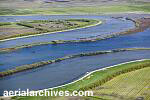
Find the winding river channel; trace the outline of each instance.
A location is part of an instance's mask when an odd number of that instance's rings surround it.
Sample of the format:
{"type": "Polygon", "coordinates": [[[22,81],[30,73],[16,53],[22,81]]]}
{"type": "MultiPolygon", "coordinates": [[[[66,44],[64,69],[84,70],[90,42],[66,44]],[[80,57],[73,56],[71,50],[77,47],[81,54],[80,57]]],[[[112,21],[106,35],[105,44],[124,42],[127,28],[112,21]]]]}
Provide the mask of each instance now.
{"type": "MultiPolygon", "coordinates": [[[[150,59],[150,50],[134,50],[136,51],[131,51],[119,52],[107,54],[92,56],[81,57],[65,60],[61,62],[48,65],[44,67],[31,70],[15,74],[4,78],[0,78],[0,96],[3,92],[5,90],[25,89],[27,88],[36,90],[39,89],[43,89],[53,87],[71,82],[79,78],[84,75],[88,72],[98,69],[117,64],[133,60],[144,59],[150,59]]],[[[3,71],[14,68],[21,65],[30,64],[37,62],[55,59],[69,55],[80,54],[78,53],[94,52],[100,50],[109,50],[121,48],[150,48],[150,29],[148,29],[143,32],[140,32],[128,35],[115,37],[110,39],[93,42],[75,43],[71,43],[52,45],[53,44],[45,45],[35,46],[31,48],[27,48],[19,49],[13,52],[5,53],[0,53],[0,71],[3,71]]],[[[93,26],[88,28],[79,29],[65,32],[59,32],[57,33],[38,36],[26,38],[22,38],[14,40],[4,41],[6,42],[0,42],[0,48],[5,48],[17,46],[25,44],[40,42],[49,42],[53,40],[76,40],[79,38],[85,38],[98,35],[105,34],[109,34],[115,32],[121,32],[135,27],[135,23],[129,20],[121,19],[115,19],[111,17],[107,16],[0,16],[0,22],[8,22],[27,20],[36,20],[51,19],[82,18],[98,19],[103,21],[102,25],[93,26]]]]}

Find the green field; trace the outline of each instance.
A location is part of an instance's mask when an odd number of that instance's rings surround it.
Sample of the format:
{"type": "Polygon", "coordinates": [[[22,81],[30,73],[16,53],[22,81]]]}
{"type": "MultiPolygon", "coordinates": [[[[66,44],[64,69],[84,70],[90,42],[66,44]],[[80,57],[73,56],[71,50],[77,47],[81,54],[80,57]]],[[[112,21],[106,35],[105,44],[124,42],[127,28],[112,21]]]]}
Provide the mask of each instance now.
{"type": "MultiPolygon", "coordinates": [[[[0,3],[0,15],[23,15],[42,14],[54,15],[67,14],[74,14],[72,15],[79,14],[98,14],[115,13],[134,12],[138,12],[149,13],[150,11],[150,4],[149,0],[66,0],[69,2],[58,2],[59,0],[12,0],[14,1],[8,0],[1,0],[0,3]],[[51,2],[44,2],[46,1],[53,1],[51,2]],[[12,5],[9,4],[11,3],[12,5]]],[[[64,0],[61,0],[62,1],[64,0]]]]}
{"type": "MultiPolygon", "coordinates": [[[[71,90],[69,91],[78,90],[93,90],[94,92],[94,97],[84,97],[80,100],[90,98],[93,100],[98,100],[101,98],[105,98],[109,100],[110,99],[114,100],[113,97],[117,97],[116,98],[115,100],[130,100],[127,98],[132,98],[131,100],[140,96],[145,96],[143,97],[148,98],[150,97],[146,94],[145,94],[148,90],[150,88],[145,88],[150,86],[149,81],[150,78],[148,77],[150,70],[150,60],[145,60],[143,61],[132,62],[130,63],[124,64],[112,67],[105,70],[103,70],[97,71],[93,73],[81,80],[72,84],[56,89],[59,90],[71,90]],[[124,99],[120,99],[120,95],[122,98],[126,98],[124,99]],[[117,94],[111,95],[114,92],[117,94]],[[109,95],[102,95],[103,93],[109,95]],[[134,97],[134,94],[138,94],[136,95],[134,97]],[[113,87],[110,86],[114,85],[113,86],[113,87]],[[120,91],[119,89],[120,87],[120,91]],[[105,88],[106,87],[108,88],[105,88]]],[[[16,99],[23,100],[46,100],[50,99],[55,100],[69,100],[68,97],[56,97],[52,99],[52,97],[15,97],[16,99]]],[[[75,97],[78,98],[82,98],[80,97],[75,97]]]]}
{"type": "Polygon", "coordinates": [[[149,78],[150,70],[150,65],[148,68],[144,68],[139,70],[127,73],[119,76],[115,78],[101,86],[95,89],[93,89],[95,93],[98,97],[110,100],[134,100],[138,98],[144,98],[144,100],[150,100],[150,76],[149,78]]]}
{"type": "Polygon", "coordinates": [[[131,5],[118,5],[102,6],[96,6],[92,7],[94,6],[78,7],[63,7],[43,8],[32,9],[32,8],[27,9],[21,8],[2,8],[1,6],[0,11],[0,15],[24,15],[41,14],[55,15],[60,14],[99,14],[116,13],[133,12],[138,12],[149,13],[150,11],[150,5],[148,2],[147,4],[131,5]]]}

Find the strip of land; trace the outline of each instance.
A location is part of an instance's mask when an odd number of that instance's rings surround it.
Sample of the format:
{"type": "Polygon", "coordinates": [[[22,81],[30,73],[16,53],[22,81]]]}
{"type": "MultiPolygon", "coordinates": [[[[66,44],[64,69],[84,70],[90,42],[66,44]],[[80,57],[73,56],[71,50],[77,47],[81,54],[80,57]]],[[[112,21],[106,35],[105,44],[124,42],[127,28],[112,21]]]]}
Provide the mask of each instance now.
{"type": "Polygon", "coordinates": [[[15,74],[16,73],[17,73],[33,69],[41,67],[44,67],[46,65],[55,63],[63,61],[69,59],[71,59],[79,57],[89,56],[93,56],[97,55],[106,54],[120,52],[131,51],[146,50],[150,50],[150,48],[127,48],[123,49],[117,49],[105,51],[90,52],[88,53],[82,53],[74,55],[66,56],[62,58],[58,58],[54,60],[43,61],[31,64],[19,66],[15,67],[14,69],[8,70],[1,72],[0,73],[0,77],[4,77],[15,74]]]}
{"type": "Polygon", "coordinates": [[[72,30],[83,28],[94,26],[101,24],[102,24],[102,21],[89,19],[65,19],[63,20],[36,20],[30,21],[14,22],[0,22],[0,42],[21,38],[25,38],[33,36],[43,35],[46,34],[50,34],[58,32],[62,32],[72,30]]]}

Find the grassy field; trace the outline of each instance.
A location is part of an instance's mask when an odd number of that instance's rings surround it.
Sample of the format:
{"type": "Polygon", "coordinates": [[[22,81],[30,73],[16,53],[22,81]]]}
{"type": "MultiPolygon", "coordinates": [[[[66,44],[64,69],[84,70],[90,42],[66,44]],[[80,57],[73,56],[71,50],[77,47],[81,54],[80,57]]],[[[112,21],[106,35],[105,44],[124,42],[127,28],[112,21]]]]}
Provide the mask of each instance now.
{"type": "Polygon", "coordinates": [[[68,2],[59,2],[59,0],[13,0],[13,2],[10,0],[1,0],[0,3],[0,15],[20,15],[39,14],[50,14],[48,15],[57,14],[97,14],[108,13],[133,12],[146,12],[144,13],[150,12],[150,4],[149,0],[64,0],[68,2]],[[9,4],[11,3],[12,5],[9,4]]]}
{"type": "Polygon", "coordinates": [[[65,14],[99,14],[112,13],[116,13],[133,12],[138,12],[149,13],[150,11],[150,5],[148,2],[147,4],[131,5],[118,5],[102,6],[94,6],[96,7],[91,6],[81,7],[83,6],[79,7],[59,7],[55,8],[57,7],[49,8],[41,8],[33,9],[31,8],[27,9],[21,8],[17,8],[11,9],[13,8],[7,8],[1,7],[0,10],[0,15],[22,15],[39,14],[46,14],[50,15],[65,14]]]}
{"type": "MultiPolygon", "coordinates": [[[[101,98],[105,98],[101,100],[105,100],[110,99],[114,100],[113,98],[117,98],[115,100],[129,100],[128,97],[131,100],[136,100],[132,98],[136,98],[142,96],[146,98],[149,98],[148,93],[149,85],[149,75],[148,77],[150,70],[150,60],[143,60],[145,61],[140,61],[123,64],[112,67],[105,70],[102,70],[94,72],[81,80],[72,84],[67,85],[63,87],[56,89],[59,90],[71,90],[69,91],[78,90],[93,90],[94,92],[94,97],[82,97],[84,98],[78,97],[74,97],[76,98],[75,100],[78,98],[81,98],[81,100],[85,100],[89,98],[91,99],[89,100],[100,100],[101,98]],[[124,99],[120,99],[121,96],[124,99]],[[112,93],[115,93],[113,96],[112,93]],[[119,89],[120,87],[120,91],[119,89]]],[[[22,100],[46,100],[50,99],[55,100],[69,100],[69,97],[60,97],[56,98],[48,97],[15,97],[15,99],[22,100]]]]}
{"type": "Polygon", "coordinates": [[[10,23],[12,22],[0,22],[0,40],[12,38],[25,36],[34,35],[45,33],[51,32],[49,33],[55,32],[67,30],[73,29],[86,27],[98,24],[98,23],[100,24],[101,22],[97,20],[81,19],[69,19],[67,20],[38,20],[30,21],[16,22],[10,23]]]}

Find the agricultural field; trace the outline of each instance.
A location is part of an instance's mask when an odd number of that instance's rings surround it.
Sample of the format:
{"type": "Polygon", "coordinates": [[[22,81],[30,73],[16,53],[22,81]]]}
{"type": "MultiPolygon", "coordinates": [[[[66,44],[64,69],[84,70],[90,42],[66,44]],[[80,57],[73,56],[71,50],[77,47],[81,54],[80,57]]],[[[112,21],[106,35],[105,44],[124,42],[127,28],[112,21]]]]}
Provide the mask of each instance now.
{"type": "Polygon", "coordinates": [[[120,99],[125,100],[132,100],[136,99],[139,100],[143,99],[148,100],[150,99],[150,77],[149,79],[150,68],[148,67],[149,68],[144,68],[139,70],[124,74],[121,75],[115,78],[101,86],[94,89],[95,95],[95,97],[98,97],[111,100],[115,99],[116,100],[120,99]]]}
{"type": "Polygon", "coordinates": [[[96,20],[80,19],[69,19],[67,20],[38,20],[30,21],[14,22],[0,22],[0,40],[11,38],[25,36],[31,35],[35,35],[49,32],[55,32],[60,31],[67,30],[75,28],[80,28],[92,25],[99,23],[100,22],[96,20]]]}

